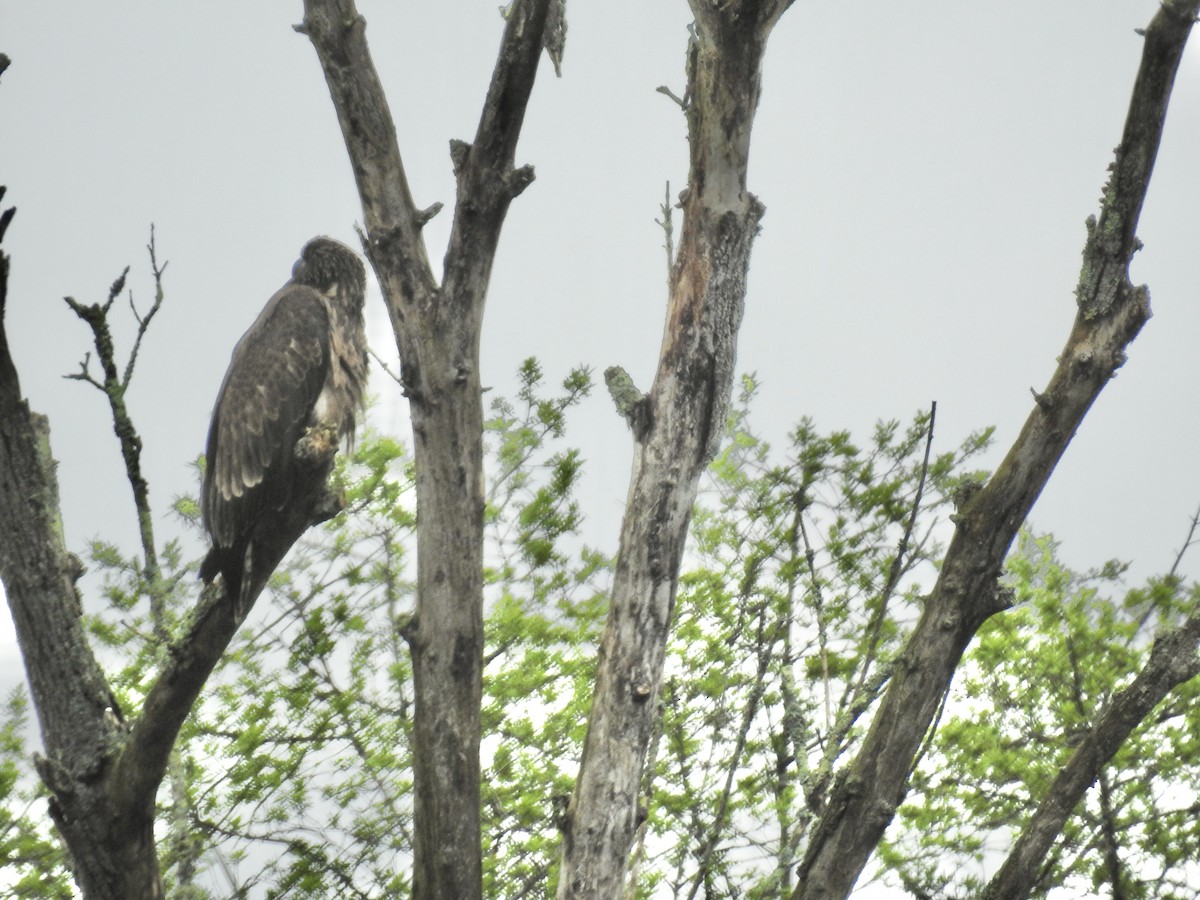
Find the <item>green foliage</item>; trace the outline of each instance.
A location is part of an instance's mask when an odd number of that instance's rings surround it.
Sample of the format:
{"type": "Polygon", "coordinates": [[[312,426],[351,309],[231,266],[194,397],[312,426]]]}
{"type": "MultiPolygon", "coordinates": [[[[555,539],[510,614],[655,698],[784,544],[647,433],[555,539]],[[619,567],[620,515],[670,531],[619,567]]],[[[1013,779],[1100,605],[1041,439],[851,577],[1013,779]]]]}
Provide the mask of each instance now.
{"type": "MultiPolygon", "coordinates": [[[[211,683],[211,692],[190,724],[189,737],[204,765],[191,787],[195,827],[208,837],[210,866],[224,893],[252,892],[270,897],[401,896],[411,889],[408,878],[412,842],[411,663],[403,632],[415,606],[413,464],[406,448],[396,440],[368,432],[360,436],[352,457],[334,473],[349,503],[344,513],[294,549],[211,683]]],[[[587,372],[573,371],[557,394],[548,394],[536,362],[523,364],[516,402],[494,400],[484,436],[494,471],[487,485],[486,659],[483,709],[485,877],[489,896],[508,896],[514,884],[543,885],[556,856],[559,833],[549,812],[554,796],[568,794],[578,759],[609,560],[577,542],[581,515],[574,495],[583,466],[578,452],[558,448],[568,410],[591,390],[587,372]]]]}
{"type": "MultiPolygon", "coordinates": [[[[987,623],[961,668],[948,715],[934,738],[929,761],[914,781],[915,791],[899,815],[906,832],[884,849],[884,858],[906,883],[930,894],[970,897],[984,884],[985,861],[1020,831],[1077,744],[1115,693],[1128,685],[1146,661],[1155,630],[1174,626],[1195,600],[1174,578],[1156,579],[1140,589],[1122,589],[1123,565],[1113,562],[1082,575],[1060,564],[1052,538],[1024,534],[1007,567],[1017,606],[987,623]]],[[[1073,887],[1082,893],[1145,898],[1194,898],[1200,842],[1196,803],[1200,793],[1200,685],[1193,681],[1174,692],[1122,747],[1068,824],[1041,872],[1036,896],[1045,896],[1055,887],[1073,887]]]]}
{"type": "MultiPolygon", "coordinates": [[[[653,737],[629,896],[785,898],[816,816],[856,749],[936,570],[952,502],[983,475],[968,468],[990,433],[973,434],[954,451],[925,455],[929,416],[880,423],[865,442],[802,420],[776,451],[750,425],[756,383],[747,377],[731,413],[727,443],[713,464],[695,511],[668,645],[659,730],[653,737]]],[[[404,635],[414,609],[414,469],[408,449],[393,438],[366,431],[333,473],[347,509],[294,548],[228,652],[183,730],[159,801],[160,847],[169,897],[383,898],[407,894],[412,844],[412,668],[404,635]]],[[[563,444],[568,414],[592,389],[589,373],[578,369],[551,391],[536,360],[524,362],[514,400],[494,399],[486,423],[483,816],[486,897],[553,896],[563,814],[578,767],[613,559],[580,541],[582,456],[563,444]]],[[[883,878],[917,896],[971,896],[984,883],[984,867],[1021,827],[1096,712],[1141,667],[1154,629],[1176,622],[1193,601],[1173,579],[1119,593],[1121,565],[1079,576],[1056,562],[1052,540],[1025,537],[1008,567],[1018,606],[988,624],[967,657],[951,703],[879,859],[883,878]]],[[[1041,888],[1062,884],[1133,897],[1180,897],[1200,855],[1197,686],[1175,693],[1117,756],[1048,861],[1041,888]]],[[[161,548],[157,573],[115,545],[95,541],[89,556],[102,581],[104,608],[86,616],[122,709],[136,710],[169,642],[184,626],[196,584],[178,540],[161,548]]],[[[0,725],[0,884],[37,897],[72,896],[65,860],[38,813],[24,745],[25,709],[14,696],[0,725]]],[[[198,528],[196,501],[182,496],[171,507],[184,528],[198,528]]]]}
{"type": "Polygon", "coordinates": [[[29,751],[25,739],[28,728],[28,701],[22,688],[17,688],[9,695],[0,711],[0,890],[14,900],[71,900],[72,883],[65,865],[65,855],[59,842],[52,837],[45,814],[47,795],[33,777],[28,765],[29,751]]]}
{"type": "Polygon", "coordinates": [[[656,745],[650,818],[642,846],[643,896],[785,896],[815,809],[820,809],[836,771],[861,740],[860,721],[884,688],[907,624],[914,618],[919,586],[930,578],[941,549],[934,534],[967,460],[986,446],[988,434],[972,435],[958,450],[923,461],[928,417],[920,414],[908,428],[891,421],[877,426],[868,445],[860,448],[845,431],[823,435],[806,419],[791,432],[785,452],[776,454],[750,427],[749,410],[757,385],[747,377],[731,416],[729,441],[712,466],[710,481],[693,516],[692,549],[680,584],[675,626],[668,649],[662,730],[656,745]],[[912,512],[920,489],[925,495],[915,519],[912,512]]]}
{"type": "Polygon", "coordinates": [[[562,394],[550,399],[540,395],[541,370],[531,358],[520,369],[519,408],[496,399],[484,435],[499,464],[488,486],[486,591],[489,598],[485,627],[487,645],[484,675],[484,895],[509,896],[548,884],[557,860],[559,840],[556,809],[565,806],[577,767],[591,695],[595,648],[606,607],[606,587],[611,560],[577,541],[582,516],[574,496],[582,471],[582,459],[576,450],[553,452],[538,465],[533,460],[564,434],[565,412],[590,393],[591,381],[586,370],[575,370],[562,383],[562,394]]]}

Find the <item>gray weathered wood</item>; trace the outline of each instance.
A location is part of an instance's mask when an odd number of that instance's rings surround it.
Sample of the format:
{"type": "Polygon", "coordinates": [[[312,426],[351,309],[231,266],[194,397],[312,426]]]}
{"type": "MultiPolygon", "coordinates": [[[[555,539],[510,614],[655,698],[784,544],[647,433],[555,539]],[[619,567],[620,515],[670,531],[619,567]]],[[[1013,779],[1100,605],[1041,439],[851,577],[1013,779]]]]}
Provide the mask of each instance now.
{"type": "Polygon", "coordinates": [[[515,148],[541,52],[548,0],[517,0],[507,12],[507,24],[474,141],[452,141],[451,154],[457,181],[457,199],[441,285],[432,272],[421,234],[422,226],[441,206],[418,210],[411,197],[389,108],[366,44],[365,23],[351,0],[306,0],[302,30],[312,41],[325,74],[357,182],[366,230],[365,248],[387,302],[401,360],[401,380],[408,399],[413,430],[417,509],[417,610],[404,634],[412,651],[415,698],[413,741],[415,806],[413,890],[416,897],[464,900],[482,895],[479,747],[482,657],[483,421],[479,364],[480,329],[492,263],[508,204],[534,179],[531,167],[514,168],[515,148]]]}
{"type": "Polygon", "coordinates": [[[1090,220],[1077,296],[1078,314],[1049,385],[1035,396],[1035,404],[1019,436],[989,482],[958,511],[956,530],[935,585],[929,596],[858,756],[841,776],[817,824],[799,872],[793,900],[828,900],[847,897],[905,794],[912,765],[966,647],[982,623],[1008,605],[996,582],[1011,543],[1090,407],[1125,360],[1125,349],[1151,315],[1146,287],[1134,287],[1128,277],[1129,262],[1140,245],[1135,232],[1159,144],[1175,73],[1200,0],[1164,4],[1146,31],[1144,53],[1123,135],[1104,196],[1099,221],[1090,220]]]}
{"type": "Polygon", "coordinates": [[[737,333],[743,315],[750,250],[764,208],[746,188],[752,126],[759,97],[763,56],[769,32],[788,4],[783,2],[710,4],[693,2],[696,25],[689,51],[686,111],[690,146],[689,184],[682,198],[683,226],[672,274],[666,326],[655,381],[641,403],[631,399],[629,377],[615,368],[606,375],[620,411],[634,429],[635,455],[605,633],[601,643],[596,686],[578,780],[566,819],[558,897],[604,899],[622,896],[626,861],[640,816],[639,795],[645,758],[658,707],[665,647],[675,601],[681,557],[699,481],[723,435],[734,370],[737,333]]]}

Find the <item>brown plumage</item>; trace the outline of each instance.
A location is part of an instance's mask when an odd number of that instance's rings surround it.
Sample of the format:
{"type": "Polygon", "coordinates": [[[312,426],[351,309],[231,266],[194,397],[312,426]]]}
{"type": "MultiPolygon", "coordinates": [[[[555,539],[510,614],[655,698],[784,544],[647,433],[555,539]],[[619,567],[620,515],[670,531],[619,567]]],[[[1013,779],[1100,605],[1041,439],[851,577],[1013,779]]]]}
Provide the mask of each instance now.
{"type": "Polygon", "coordinates": [[[219,571],[223,575],[228,595],[238,601],[256,577],[265,578],[267,573],[255,570],[256,547],[270,543],[284,522],[296,514],[295,504],[310,503],[324,488],[332,457],[330,453],[314,464],[296,446],[311,428],[321,427],[338,439],[352,439],[367,380],[367,352],[362,313],[365,291],[365,268],[351,248],[326,237],[315,238],[305,246],[289,280],[271,299],[236,346],[216,403],[209,432],[201,503],[203,520],[213,545],[201,568],[201,577],[210,582],[219,571]]]}

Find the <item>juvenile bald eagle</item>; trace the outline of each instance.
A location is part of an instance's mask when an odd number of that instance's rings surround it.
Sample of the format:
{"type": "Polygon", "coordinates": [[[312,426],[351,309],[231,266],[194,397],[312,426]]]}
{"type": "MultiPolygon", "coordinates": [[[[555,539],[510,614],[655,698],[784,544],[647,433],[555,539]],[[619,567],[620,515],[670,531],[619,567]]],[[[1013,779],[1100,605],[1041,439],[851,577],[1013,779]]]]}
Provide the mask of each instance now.
{"type": "Polygon", "coordinates": [[[213,544],[199,571],[205,582],[222,573],[227,595],[241,606],[254,581],[265,579],[303,528],[315,521],[313,506],[323,497],[337,442],[352,439],[367,380],[367,354],[363,320],[365,269],[359,257],[346,245],[326,237],[315,238],[305,246],[288,282],[270,300],[236,346],[216,402],[209,431],[201,503],[203,520],[213,544]]]}

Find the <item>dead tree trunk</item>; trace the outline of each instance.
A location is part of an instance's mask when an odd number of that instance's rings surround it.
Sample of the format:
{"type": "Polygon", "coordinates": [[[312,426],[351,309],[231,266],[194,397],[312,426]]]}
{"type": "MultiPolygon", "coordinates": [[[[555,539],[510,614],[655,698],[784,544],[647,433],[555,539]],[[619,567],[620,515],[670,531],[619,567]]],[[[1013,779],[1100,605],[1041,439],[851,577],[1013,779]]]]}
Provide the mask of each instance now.
{"type": "Polygon", "coordinates": [[[514,168],[515,147],[540,56],[549,0],[517,0],[507,12],[507,25],[474,142],[452,142],[451,153],[457,181],[457,201],[441,285],[433,276],[420,229],[441,205],[418,211],[409,191],[391,115],[365,41],[365,24],[351,0],[306,0],[303,30],[311,38],[326,77],[358,185],[366,229],[365,249],[379,280],[395,332],[413,429],[418,521],[417,611],[405,634],[412,652],[415,695],[414,730],[415,833],[413,887],[417,898],[460,900],[481,896],[480,801],[480,715],[483,644],[482,607],[483,482],[482,463],[482,407],[479,368],[480,329],[491,266],[508,205],[534,179],[531,167],[514,168]]]}
{"type": "Polygon", "coordinates": [[[696,25],[688,56],[688,88],[684,99],[690,144],[690,177],[681,202],[684,218],[680,246],[672,271],[667,321],[654,385],[640,397],[623,371],[610,368],[607,376],[616,404],[631,426],[635,442],[634,467],[621,535],[607,625],[601,644],[596,688],[578,781],[566,821],[558,897],[563,898],[608,898],[621,896],[626,860],[639,819],[639,794],[647,746],[658,709],[665,646],[676,594],[681,557],[699,481],[723,435],[733,377],[737,333],[743,314],[750,250],[764,208],[747,189],[747,170],[753,121],[759,97],[763,56],[768,36],[789,2],[711,4],[700,0],[692,4],[696,25]]]}
{"type": "Polygon", "coordinates": [[[1007,598],[996,582],[1011,543],[1093,402],[1126,359],[1125,350],[1150,315],[1148,291],[1129,282],[1127,266],[1140,245],[1135,232],[1158,148],[1176,70],[1200,4],[1200,0],[1165,2],[1145,33],[1144,53],[1123,135],[1104,194],[1099,220],[1091,219],[1077,294],[1078,314],[1049,385],[1039,394],[1024,428],[991,480],[974,497],[963,497],[956,519],[956,530],[935,586],[907,644],[859,755],[839,779],[819,819],[800,870],[793,900],[828,900],[847,897],[904,797],[913,762],[965,649],[983,622],[1007,607],[1007,598]]]}

